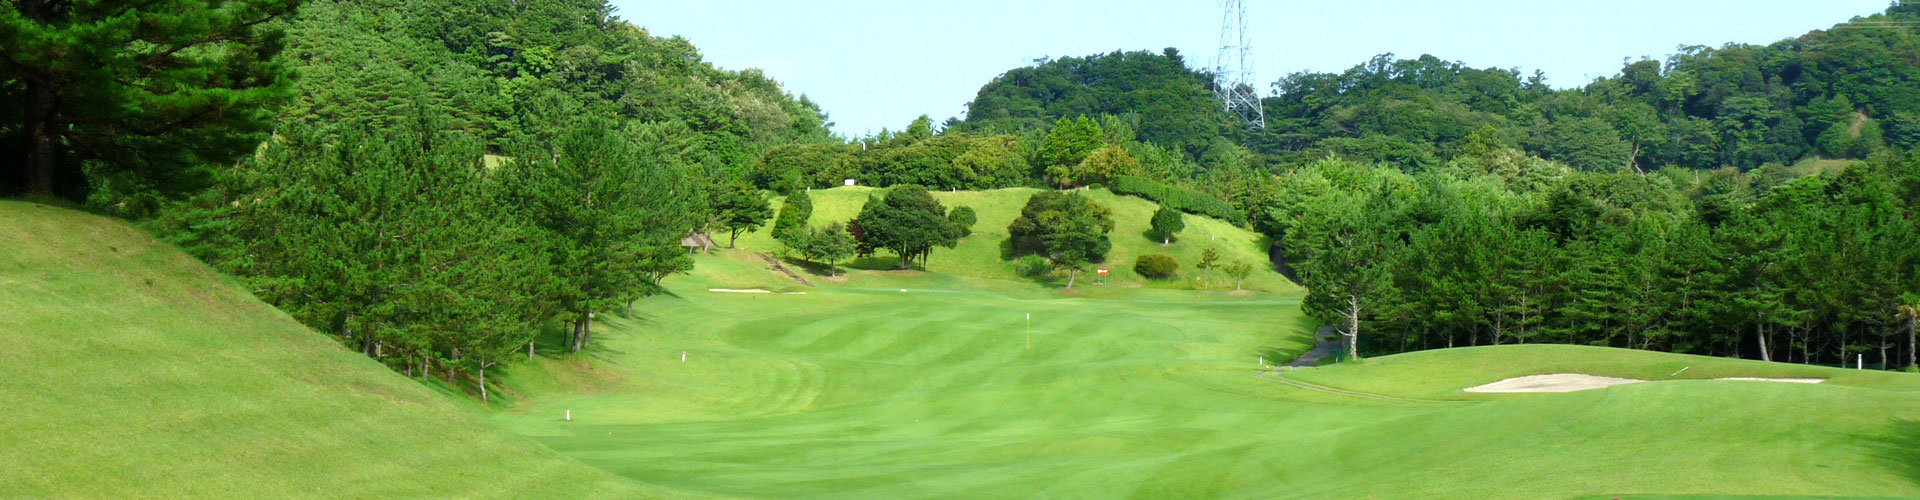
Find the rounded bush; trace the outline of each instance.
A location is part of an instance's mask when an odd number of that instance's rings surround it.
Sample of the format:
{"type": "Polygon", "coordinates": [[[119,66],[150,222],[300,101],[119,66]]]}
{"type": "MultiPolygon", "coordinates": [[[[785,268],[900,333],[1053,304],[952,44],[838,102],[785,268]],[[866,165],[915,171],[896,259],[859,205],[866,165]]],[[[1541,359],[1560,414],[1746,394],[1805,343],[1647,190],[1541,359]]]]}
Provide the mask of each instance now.
{"type": "Polygon", "coordinates": [[[1031,278],[1037,278],[1045,276],[1051,271],[1051,267],[1045,258],[1034,255],[1028,255],[1017,259],[1014,263],[1015,270],[1020,276],[1031,278]]]}
{"type": "Polygon", "coordinates": [[[1147,254],[1138,256],[1134,269],[1136,273],[1142,276],[1155,279],[1164,279],[1172,277],[1177,270],[1179,265],[1177,261],[1171,256],[1162,254],[1147,254]]]}

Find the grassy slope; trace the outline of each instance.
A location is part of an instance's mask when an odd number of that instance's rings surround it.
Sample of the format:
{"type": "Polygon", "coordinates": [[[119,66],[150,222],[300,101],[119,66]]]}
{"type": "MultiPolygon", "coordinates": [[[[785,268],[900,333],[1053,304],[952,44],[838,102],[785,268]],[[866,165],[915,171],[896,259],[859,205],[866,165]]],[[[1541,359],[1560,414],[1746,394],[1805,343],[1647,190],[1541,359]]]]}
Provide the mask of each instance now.
{"type": "Polygon", "coordinates": [[[0,313],[0,444],[0,497],[43,498],[533,498],[646,496],[637,484],[571,461],[527,440],[500,432],[468,404],[455,402],[339,346],[226,282],[204,266],[120,223],[71,211],[18,202],[0,202],[0,313]]]}
{"type": "MultiPolygon", "coordinates": [[[[1237,260],[1256,264],[1257,272],[1245,282],[1246,288],[1271,291],[1294,291],[1298,288],[1265,265],[1266,255],[1261,236],[1218,220],[1186,214],[1186,228],[1173,245],[1164,247],[1158,241],[1143,236],[1158,205],[1140,198],[1115,195],[1103,189],[1085,190],[1086,195],[1113,210],[1115,229],[1109,236],[1115,245],[1106,262],[1097,266],[1110,269],[1109,282],[1116,286],[1191,287],[1198,274],[1191,268],[1205,247],[1213,247],[1221,254],[1221,264],[1237,260]],[[1148,253],[1162,253],[1174,256],[1181,263],[1181,279],[1170,281],[1149,281],[1132,272],[1135,257],[1148,253]]],[[[927,272],[957,276],[1018,281],[1009,261],[1002,258],[1001,245],[1007,238],[1007,228],[1036,189],[1017,188],[985,191],[935,192],[935,197],[949,208],[962,205],[974,208],[979,217],[973,234],[953,249],[937,248],[929,259],[927,272]]],[[[864,187],[844,187],[810,192],[814,205],[812,224],[822,226],[832,221],[845,221],[855,217],[869,195],[879,195],[881,190],[864,187]]],[[[738,248],[771,253],[781,246],[770,237],[770,227],[763,227],[753,233],[740,236],[738,248]]],[[[857,261],[853,267],[871,269],[894,269],[898,260],[883,250],[879,256],[857,261]]],[[[1215,287],[1232,288],[1223,273],[1214,272],[1215,287]]],[[[715,241],[725,246],[728,235],[718,234],[715,241]]],[[[782,200],[772,202],[777,209],[782,200]]]]}
{"type": "Polygon", "coordinates": [[[1298,316],[1296,293],[1263,293],[1247,299],[1174,290],[1112,286],[1097,298],[1060,299],[1024,283],[931,274],[862,271],[844,285],[806,289],[804,296],[709,293],[707,287],[798,287],[740,253],[700,257],[696,273],[669,283],[679,296],[648,299],[643,319],[610,321],[590,374],[514,375],[525,398],[502,421],[566,454],[630,477],[696,492],[767,498],[1553,498],[1650,492],[1668,494],[1915,496],[1920,488],[1920,378],[1645,352],[1561,346],[1508,346],[1418,353],[1262,377],[1252,365],[1256,355],[1279,357],[1304,350],[1311,323],[1298,316]],[[1509,395],[1462,393],[1462,388],[1511,376],[1569,371],[1658,379],[1686,365],[1683,377],[1814,376],[1833,379],[1822,386],[1719,381],[1662,382],[1567,394],[1509,395]],[[1272,377],[1386,397],[1355,397],[1284,384],[1272,377]],[[1021,317],[1034,312],[1032,351],[1026,348],[1021,317]],[[570,409],[576,422],[553,420],[570,409]]]}

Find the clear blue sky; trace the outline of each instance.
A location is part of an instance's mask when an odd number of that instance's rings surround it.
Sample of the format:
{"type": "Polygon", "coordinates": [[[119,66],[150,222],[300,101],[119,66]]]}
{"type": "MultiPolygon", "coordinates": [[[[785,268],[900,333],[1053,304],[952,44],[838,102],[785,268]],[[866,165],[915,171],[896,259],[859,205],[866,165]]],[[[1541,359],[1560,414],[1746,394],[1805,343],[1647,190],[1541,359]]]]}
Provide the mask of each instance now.
{"type": "MultiPolygon", "coordinates": [[[[961,115],[979,87],[997,75],[1041,56],[1077,56],[1121,50],[1179,48],[1191,66],[1211,66],[1219,44],[1222,5],[1214,0],[1172,1],[1117,0],[1103,1],[847,1],[613,0],[620,16],[660,36],[679,35],[690,39],[712,63],[727,69],[760,68],[795,93],[808,95],[828,112],[837,132],[854,137],[885,128],[900,130],[917,115],[928,114],[938,121],[961,115]]],[[[1341,71],[1387,51],[1406,58],[1428,54],[1476,67],[1542,69],[1554,87],[1574,87],[1618,71],[1624,58],[1663,58],[1681,45],[1719,45],[1729,42],[1765,44],[1884,10],[1889,0],[1638,0],[1594,1],[1248,0],[1247,5],[1258,87],[1294,71],[1341,71]]]]}

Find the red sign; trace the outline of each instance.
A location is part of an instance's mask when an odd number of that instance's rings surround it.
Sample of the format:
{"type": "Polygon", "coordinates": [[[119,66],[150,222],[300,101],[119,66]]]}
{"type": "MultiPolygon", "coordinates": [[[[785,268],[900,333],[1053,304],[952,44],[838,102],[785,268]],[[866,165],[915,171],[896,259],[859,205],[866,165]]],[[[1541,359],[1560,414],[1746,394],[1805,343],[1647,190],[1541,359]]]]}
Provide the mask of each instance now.
{"type": "Polygon", "coordinates": [[[1106,269],[1097,269],[1097,273],[1100,275],[1106,275],[1108,274],[1108,270],[1106,269]]]}

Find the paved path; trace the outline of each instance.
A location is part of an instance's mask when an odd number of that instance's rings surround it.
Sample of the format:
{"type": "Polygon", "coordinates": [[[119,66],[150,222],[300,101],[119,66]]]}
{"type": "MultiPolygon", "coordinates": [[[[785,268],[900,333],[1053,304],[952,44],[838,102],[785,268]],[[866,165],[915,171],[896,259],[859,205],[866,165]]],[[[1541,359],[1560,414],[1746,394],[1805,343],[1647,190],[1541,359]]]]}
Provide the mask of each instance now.
{"type": "Polygon", "coordinates": [[[1331,355],[1342,347],[1340,339],[1331,325],[1323,325],[1315,331],[1316,344],[1311,350],[1286,365],[1292,367],[1315,367],[1319,360],[1331,355]]]}

